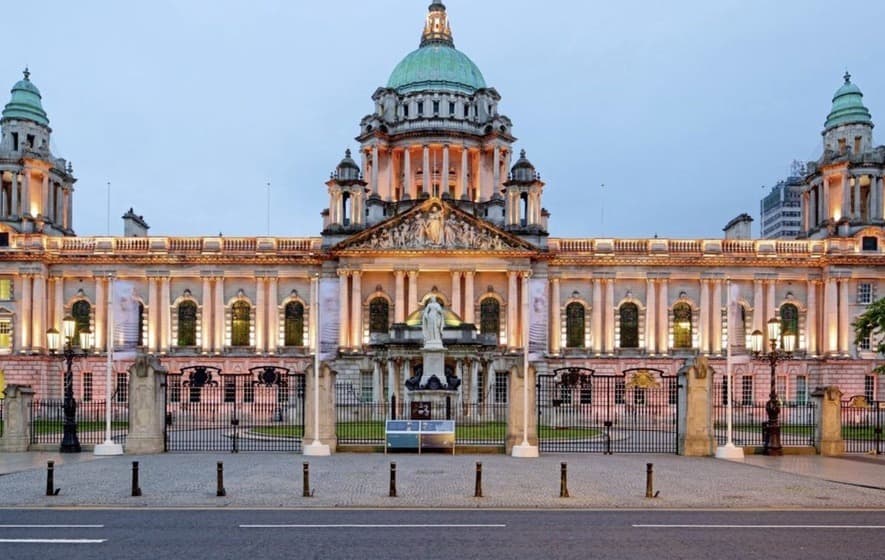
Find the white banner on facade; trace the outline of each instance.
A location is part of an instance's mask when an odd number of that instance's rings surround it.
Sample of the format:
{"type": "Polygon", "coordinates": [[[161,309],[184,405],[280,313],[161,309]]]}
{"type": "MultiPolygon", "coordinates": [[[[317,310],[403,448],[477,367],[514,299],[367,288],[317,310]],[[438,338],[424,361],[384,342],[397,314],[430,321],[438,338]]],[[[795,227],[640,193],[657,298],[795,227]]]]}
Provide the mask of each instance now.
{"type": "Polygon", "coordinates": [[[339,305],[343,305],[339,300],[339,278],[322,278],[319,282],[319,314],[318,319],[320,324],[319,328],[320,338],[320,360],[330,360],[336,358],[339,341],[339,305]]]}
{"type": "Polygon", "coordinates": [[[134,283],[115,279],[111,283],[111,302],[109,328],[112,335],[112,348],[115,359],[129,359],[134,358],[141,338],[139,319],[139,303],[137,289],[134,283]]]}
{"type": "Polygon", "coordinates": [[[548,332],[549,310],[547,290],[548,282],[543,278],[529,278],[529,347],[530,359],[539,359],[548,348],[548,332]]]}

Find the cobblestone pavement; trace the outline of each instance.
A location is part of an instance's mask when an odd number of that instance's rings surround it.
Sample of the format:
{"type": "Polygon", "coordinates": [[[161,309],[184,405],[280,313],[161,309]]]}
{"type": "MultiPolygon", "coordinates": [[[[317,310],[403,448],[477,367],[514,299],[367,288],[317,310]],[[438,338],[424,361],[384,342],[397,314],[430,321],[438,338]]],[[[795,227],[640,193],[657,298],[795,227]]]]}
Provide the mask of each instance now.
{"type": "MultiPolygon", "coordinates": [[[[0,476],[0,506],[165,506],[314,507],[589,508],[885,508],[885,490],[855,486],[749,464],[706,458],[687,458],[670,455],[546,455],[538,459],[517,459],[505,456],[341,454],[323,458],[286,454],[175,454],[97,458],[72,461],[56,454],[55,486],[61,490],[57,496],[47,498],[45,461],[54,454],[0,454],[0,465],[16,460],[28,468],[0,476]],[[131,464],[139,460],[142,497],[131,497],[131,464]],[[660,494],[656,499],[645,499],[647,462],[654,463],[654,490],[660,494]],[[216,497],[216,461],[223,461],[226,497],[216,497]],[[309,461],[312,498],[302,497],[302,462],[309,461]],[[560,498],[560,462],[568,463],[568,498],[560,498]],[[390,462],[397,466],[397,497],[389,498],[390,462]],[[476,462],[482,462],[482,498],[474,498],[476,462]]],[[[885,464],[864,464],[872,475],[885,478],[885,464]]]]}

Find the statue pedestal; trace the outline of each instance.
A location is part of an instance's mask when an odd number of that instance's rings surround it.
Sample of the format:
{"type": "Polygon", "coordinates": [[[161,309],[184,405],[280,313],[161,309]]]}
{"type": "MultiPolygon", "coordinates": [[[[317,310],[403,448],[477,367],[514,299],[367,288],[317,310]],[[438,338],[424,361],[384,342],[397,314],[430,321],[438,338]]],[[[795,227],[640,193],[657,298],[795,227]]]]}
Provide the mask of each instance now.
{"type": "Polygon", "coordinates": [[[439,380],[441,387],[445,387],[447,383],[445,372],[445,352],[444,348],[432,348],[424,347],[423,354],[422,375],[418,385],[420,387],[427,387],[433,375],[439,380]]]}
{"type": "Polygon", "coordinates": [[[409,392],[410,409],[409,413],[411,419],[430,420],[443,420],[451,418],[450,412],[453,413],[454,409],[457,405],[457,391],[435,390],[415,390],[409,392]]]}

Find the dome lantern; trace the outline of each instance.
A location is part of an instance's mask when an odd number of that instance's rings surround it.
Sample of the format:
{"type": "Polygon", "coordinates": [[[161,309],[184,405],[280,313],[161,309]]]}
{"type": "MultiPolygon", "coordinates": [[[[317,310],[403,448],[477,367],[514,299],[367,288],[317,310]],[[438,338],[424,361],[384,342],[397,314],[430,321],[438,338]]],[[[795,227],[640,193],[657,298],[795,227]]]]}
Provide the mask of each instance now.
{"type": "Polygon", "coordinates": [[[13,119],[28,120],[40,125],[48,127],[49,123],[48,117],[42,106],[42,97],[39,90],[29,79],[30,75],[28,68],[23,71],[24,77],[12,87],[10,100],[2,111],[2,120],[13,119]]]}

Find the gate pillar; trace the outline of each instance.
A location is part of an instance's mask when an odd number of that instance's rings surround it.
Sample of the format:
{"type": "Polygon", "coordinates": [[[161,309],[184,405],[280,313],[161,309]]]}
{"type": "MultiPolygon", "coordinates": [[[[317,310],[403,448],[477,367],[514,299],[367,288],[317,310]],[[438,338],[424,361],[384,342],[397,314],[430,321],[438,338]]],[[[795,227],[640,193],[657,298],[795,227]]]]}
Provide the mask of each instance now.
{"type": "Polygon", "coordinates": [[[14,385],[8,385],[5,390],[4,410],[3,419],[4,423],[2,435],[0,439],[0,452],[27,452],[31,437],[30,410],[35,392],[30,386],[14,385]]]}
{"type": "Polygon", "coordinates": [[[536,402],[537,392],[535,388],[536,370],[533,366],[529,366],[527,376],[523,374],[522,368],[514,366],[509,369],[508,419],[505,451],[507,455],[512,455],[513,447],[522,444],[525,419],[525,412],[527,406],[527,439],[530,446],[538,446],[537,425],[537,407],[536,402]],[[527,382],[529,387],[527,403],[524,403],[524,387],[527,382]]]}
{"type": "Polygon", "coordinates": [[[688,360],[684,367],[680,369],[678,380],[679,385],[678,404],[679,419],[678,424],[678,454],[686,456],[710,456],[714,455],[715,440],[713,436],[712,415],[713,370],[704,355],[694,360],[688,360]]]}
{"type": "Polygon", "coordinates": [[[124,450],[129,454],[145,454],[160,453],[164,452],[165,436],[164,432],[165,420],[165,390],[167,372],[161,365],[159,359],[154,356],[139,354],[129,370],[129,430],[124,450]]]}
{"type": "Polygon", "coordinates": [[[330,451],[334,452],[337,447],[335,395],[335,380],[338,373],[329,368],[327,364],[322,364],[319,370],[318,382],[319,395],[318,399],[319,403],[318,411],[315,407],[315,378],[312,365],[308,367],[305,373],[305,408],[304,435],[302,439],[302,450],[316,439],[322,444],[328,445],[330,451]],[[315,432],[316,418],[319,420],[318,428],[315,432]],[[316,409],[319,414],[314,414],[316,409]]]}
{"type": "Polygon", "coordinates": [[[815,400],[816,407],[819,412],[815,429],[815,446],[819,454],[826,456],[838,456],[845,453],[845,445],[842,435],[841,402],[842,391],[837,387],[831,386],[821,388],[817,388],[811,395],[815,400]]]}

